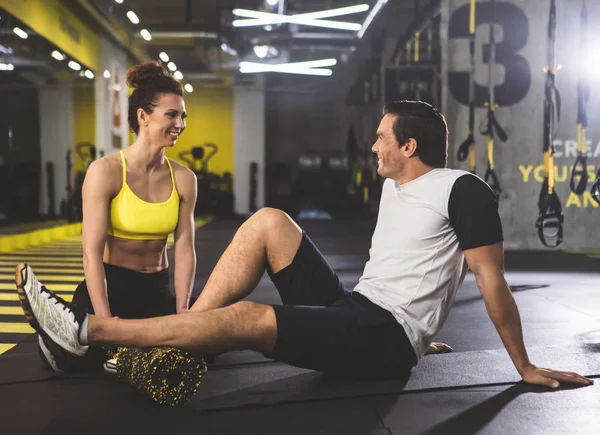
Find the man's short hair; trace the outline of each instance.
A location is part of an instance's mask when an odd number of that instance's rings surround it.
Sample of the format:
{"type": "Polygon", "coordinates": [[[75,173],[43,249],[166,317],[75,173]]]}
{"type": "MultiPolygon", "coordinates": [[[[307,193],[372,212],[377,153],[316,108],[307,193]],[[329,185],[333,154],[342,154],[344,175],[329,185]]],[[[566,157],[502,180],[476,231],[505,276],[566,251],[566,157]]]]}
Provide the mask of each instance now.
{"type": "Polygon", "coordinates": [[[448,154],[448,129],[444,116],[433,106],[425,102],[404,100],[387,103],[383,109],[383,114],[389,114],[395,116],[393,131],[400,147],[412,137],[417,143],[416,154],[424,164],[434,167],[446,167],[448,154]]]}

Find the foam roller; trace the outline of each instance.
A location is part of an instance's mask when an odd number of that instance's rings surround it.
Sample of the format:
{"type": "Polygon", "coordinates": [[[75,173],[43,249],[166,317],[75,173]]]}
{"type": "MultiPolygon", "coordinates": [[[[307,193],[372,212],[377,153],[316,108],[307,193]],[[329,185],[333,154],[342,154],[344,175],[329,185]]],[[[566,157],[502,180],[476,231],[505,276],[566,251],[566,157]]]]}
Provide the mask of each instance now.
{"type": "Polygon", "coordinates": [[[201,382],[202,372],[201,367],[197,360],[188,353],[178,349],[167,347],[157,347],[144,349],[120,347],[113,355],[117,358],[117,366],[116,370],[118,379],[128,384],[161,405],[174,406],[187,402],[196,392],[201,382]]]}

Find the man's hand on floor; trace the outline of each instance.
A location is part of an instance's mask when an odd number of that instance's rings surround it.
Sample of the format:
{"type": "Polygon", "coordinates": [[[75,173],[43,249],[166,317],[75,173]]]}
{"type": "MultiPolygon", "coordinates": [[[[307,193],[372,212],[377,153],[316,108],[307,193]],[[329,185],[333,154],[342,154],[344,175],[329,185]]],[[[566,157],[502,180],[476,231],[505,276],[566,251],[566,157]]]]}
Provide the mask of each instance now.
{"type": "Polygon", "coordinates": [[[425,353],[425,355],[433,354],[446,353],[452,352],[453,350],[450,346],[444,343],[436,342],[432,342],[429,347],[428,349],[425,353]]]}
{"type": "Polygon", "coordinates": [[[522,379],[526,382],[532,384],[543,385],[552,388],[558,388],[562,383],[571,384],[577,384],[583,386],[593,385],[593,380],[582,376],[576,373],[572,372],[557,371],[544,368],[539,368],[534,365],[531,365],[525,369],[522,375],[522,379]]]}

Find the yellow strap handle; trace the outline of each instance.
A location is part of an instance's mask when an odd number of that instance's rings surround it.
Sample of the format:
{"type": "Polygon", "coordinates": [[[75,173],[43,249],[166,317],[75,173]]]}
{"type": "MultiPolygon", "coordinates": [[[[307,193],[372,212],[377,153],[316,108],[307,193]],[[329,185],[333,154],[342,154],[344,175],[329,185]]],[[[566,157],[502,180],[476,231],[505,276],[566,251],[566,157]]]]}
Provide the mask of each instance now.
{"type": "Polygon", "coordinates": [[[415,36],[414,55],[414,62],[417,63],[419,62],[419,48],[420,32],[415,32],[415,36]]]}
{"type": "Polygon", "coordinates": [[[476,8],[475,4],[475,0],[471,0],[470,5],[470,13],[469,28],[470,34],[474,34],[475,32],[475,25],[476,21],[475,18],[475,10],[476,8]]]}
{"type": "Polygon", "coordinates": [[[411,56],[411,50],[412,46],[411,42],[407,42],[406,45],[406,49],[407,63],[410,64],[411,56]]]}
{"type": "Polygon", "coordinates": [[[583,126],[582,124],[577,124],[577,133],[578,151],[579,151],[584,155],[588,154],[587,153],[587,147],[586,130],[583,126]]]}
{"type": "Polygon", "coordinates": [[[487,139],[488,149],[488,160],[490,169],[494,170],[495,167],[494,162],[494,157],[493,153],[494,143],[493,138],[489,135],[487,139]]]}

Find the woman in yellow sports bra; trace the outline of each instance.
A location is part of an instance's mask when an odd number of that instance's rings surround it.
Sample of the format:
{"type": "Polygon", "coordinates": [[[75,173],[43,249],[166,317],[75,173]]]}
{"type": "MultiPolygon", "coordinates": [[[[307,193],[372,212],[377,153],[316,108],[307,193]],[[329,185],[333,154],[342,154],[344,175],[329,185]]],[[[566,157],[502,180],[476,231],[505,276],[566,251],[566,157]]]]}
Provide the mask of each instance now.
{"type": "MultiPolygon", "coordinates": [[[[190,169],[165,157],[165,148],[173,147],[187,125],[182,85],[159,62],[146,62],[130,69],[127,74],[127,84],[134,89],[129,98],[128,122],[136,137],[134,143],[125,150],[94,161],[89,167],[83,186],[83,260],[85,279],[78,287],[73,298],[74,303],[99,316],[127,318],[146,318],[188,311],[195,274],[196,263],[193,215],[196,199],[196,176],[190,169]],[[175,297],[170,293],[167,251],[167,237],[174,232],[174,281],[175,297]]],[[[104,354],[98,350],[85,359],[93,366],[103,361],[104,354]]],[[[40,348],[50,365],[54,364],[47,344],[40,338],[40,348]]]]}

